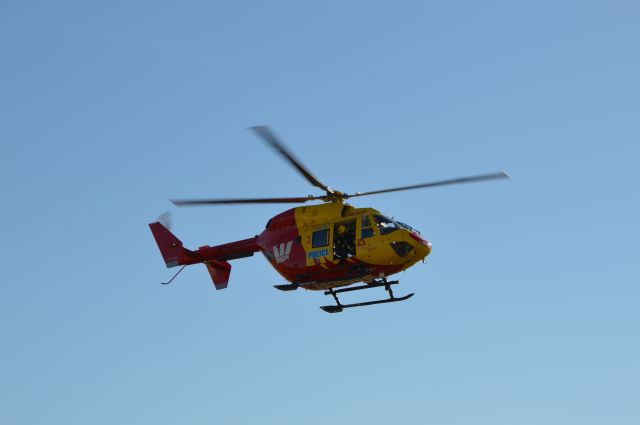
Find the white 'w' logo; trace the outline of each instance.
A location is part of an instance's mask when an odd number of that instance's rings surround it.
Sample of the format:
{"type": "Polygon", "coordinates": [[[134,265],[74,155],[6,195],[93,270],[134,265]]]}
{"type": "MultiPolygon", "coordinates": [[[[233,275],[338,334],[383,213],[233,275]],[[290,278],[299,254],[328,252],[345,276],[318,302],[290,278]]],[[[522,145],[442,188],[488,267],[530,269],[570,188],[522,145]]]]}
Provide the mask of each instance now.
{"type": "Polygon", "coordinates": [[[285,261],[288,260],[292,245],[293,240],[288,242],[287,241],[286,246],[285,248],[285,243],[281,243],[279,247],[279,249],[277,245],[273,247],[274,256],[275,256],[277,264],[285,261]]]}

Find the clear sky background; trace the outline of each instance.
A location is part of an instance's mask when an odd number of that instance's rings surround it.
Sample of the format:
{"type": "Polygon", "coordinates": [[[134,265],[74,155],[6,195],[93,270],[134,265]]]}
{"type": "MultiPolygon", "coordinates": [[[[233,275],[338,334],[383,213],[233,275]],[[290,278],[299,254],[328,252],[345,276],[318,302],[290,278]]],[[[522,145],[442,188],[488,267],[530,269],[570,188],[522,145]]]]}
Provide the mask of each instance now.
{"type": "MultiPolygon", "coordinates": [[[[639,257],[640,7],[637,1],[262,2],[156,1],[0,1],[0,141],[2,294],[0,298],[0,424],[359,424],[640,424],[639,257]],[[245,128],[268,123],[322,180],[348,193],[506,169],[513,180],[383,195],[355,200],[354,206],[372,206],[421,230],[435,247],[429,261],[405,272],[396,293],[417,292],[410,301],[328,315],[317,307],[331,301],[318,292],[280,293],[271,286],[284,282],[260,255],[234,262],[229,289],[215,292],[204,266],[188,267],[172,286],[160,286],[176,269],[166,270],[147,226],[179,197],[296,196],[319,193],[245,128]]],[[[190,248],[252,237],[285,205],[174,209],[174,231],[190,248]]],[[[372,299],[384,293],[373,290],[344,299],[372,299]]]]}

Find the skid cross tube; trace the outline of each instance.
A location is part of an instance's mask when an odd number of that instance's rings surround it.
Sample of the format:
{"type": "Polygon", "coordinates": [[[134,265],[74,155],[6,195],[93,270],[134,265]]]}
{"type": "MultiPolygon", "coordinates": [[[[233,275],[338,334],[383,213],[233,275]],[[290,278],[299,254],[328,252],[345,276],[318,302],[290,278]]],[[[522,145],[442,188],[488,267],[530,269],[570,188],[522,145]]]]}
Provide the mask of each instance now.
{"type": "Polygon", "coordinates": [[[378,282],[371,284],[363,285],[355,287],[351,287],[338,289],[331,289],[324,291],[324,295],[329,295],[333,292],[334,293],[338,293],[362,290],[391,285],[399,284],[401,282],[397,281],[392,281],[378,282]]]}

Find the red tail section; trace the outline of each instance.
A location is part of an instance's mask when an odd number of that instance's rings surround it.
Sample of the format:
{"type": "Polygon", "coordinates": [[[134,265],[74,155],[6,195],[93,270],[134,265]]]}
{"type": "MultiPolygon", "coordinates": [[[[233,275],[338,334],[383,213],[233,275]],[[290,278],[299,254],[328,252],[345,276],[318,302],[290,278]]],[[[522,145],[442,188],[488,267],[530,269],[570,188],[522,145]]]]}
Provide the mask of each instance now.
{"type": "Polygon", "coordinates": [[[164,260],[167,267],[172,267],[180,265],[188,265],[200,263],[205,263],[216,288],[217,289],[223,289],[227,287],[231,270],[231,265],[227,260],[242,258],[251,256],[260,249],[256,242],[258,237],[251,238],[212,247],[206,246],[201,247],[196,251],[192,251],[183,247],[183,243],[164,226],[159,222],[154,222],[149,225],[164,260]]]}

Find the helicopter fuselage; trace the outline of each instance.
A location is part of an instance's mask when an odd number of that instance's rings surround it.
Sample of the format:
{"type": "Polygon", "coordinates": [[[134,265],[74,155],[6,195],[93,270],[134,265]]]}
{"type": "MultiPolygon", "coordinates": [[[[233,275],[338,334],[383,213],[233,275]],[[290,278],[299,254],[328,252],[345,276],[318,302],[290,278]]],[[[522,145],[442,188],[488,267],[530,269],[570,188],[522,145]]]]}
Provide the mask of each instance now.
{"type": "Polygon", "coordinates": [[[422,238],[417,230],[384,216],[377,210],[370,208],[355,208],[348,204],[333,202],[324,204],[293,208],[274,216],[260,235],[216,246],[201,246],[196,251],[185,248],[182,242],[159,222],[151,223],[150,227],[167,267],[185,266],[202,263],[206,266],[217,289],[227,288],[232,266],[229,261],[250,256],[260,251],[276,270],[288,281],[296,287],[314,290],[320,290],[382,279],[405,270],[431,253],[431,244],[422,238]]]}
{"type": "Polygon", "coordinates": [[[392,275],[405,270],[431,253],[431,244],[422,238],[418,231],[405,224],[393,221],[372,208],[358,208],[342,203],[327,203],[290,209],[270,219],[266,228],[256,239],[257,246],[270,263],[285,279],[306,289],[319,290],[348,285],[362,281],[367,282],[392,275]]]}

